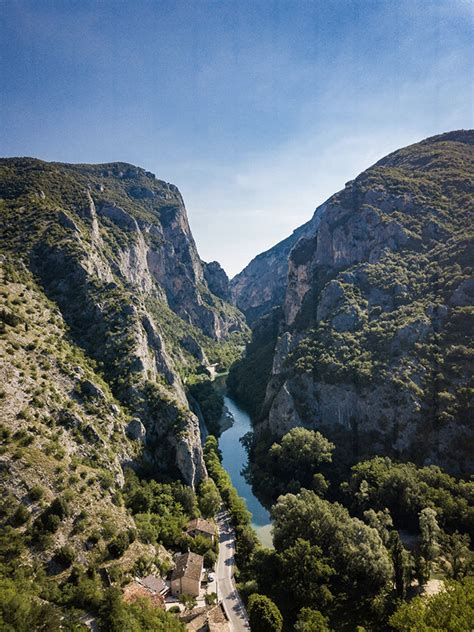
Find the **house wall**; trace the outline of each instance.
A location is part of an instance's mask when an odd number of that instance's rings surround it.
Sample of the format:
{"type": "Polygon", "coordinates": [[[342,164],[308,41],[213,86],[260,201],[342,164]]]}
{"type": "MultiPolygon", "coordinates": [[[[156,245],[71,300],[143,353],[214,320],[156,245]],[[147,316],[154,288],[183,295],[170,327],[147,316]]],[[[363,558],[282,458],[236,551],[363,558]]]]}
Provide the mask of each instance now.
{"type": "Polygon", "coordinates": [[[199,596],[200,588],[200,581],[192,579],[184,576],[181,580],[181,587],[182,593],[184,593],[195,597],[199,596]]]}
{"type": "Polygon", "coordinates": [[[192,579],[187,577],[182,577],[184,578],[172,580],[171,585],[171,592],[173,596],[178,596],[184,593],[198,598],[200,591],[200,581],[192,579]]]}
{"type": "Polygon", "coordinates": [[[171,581],[171,594],[174,596],[181,594],[181,581],[180,579],[176,579],[171,581]]]}

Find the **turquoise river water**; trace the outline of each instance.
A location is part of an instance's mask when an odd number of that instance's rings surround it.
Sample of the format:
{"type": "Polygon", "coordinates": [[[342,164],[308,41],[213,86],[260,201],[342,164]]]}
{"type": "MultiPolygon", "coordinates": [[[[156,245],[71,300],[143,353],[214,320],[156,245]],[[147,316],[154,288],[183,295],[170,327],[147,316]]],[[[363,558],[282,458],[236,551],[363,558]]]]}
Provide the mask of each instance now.
{"type": "Polygon", "coordinates": [[[234,420],[232,427],[224,431],[219,440],[219,445],[222,455],[222,464],[229,474],[233,484],[239,494],[246,502],[248,508],[252,515],[252,523],[262,544],[268,547],[272,545],[270,530],[271,525],[269,512],[265,509],[253,493],[251,487],[240,472],[247,463],[247,453],[239,439],[252,429],[250,417],[244,410],[240,408],[234,400],[225,394],[224,401],[234,420]]]}

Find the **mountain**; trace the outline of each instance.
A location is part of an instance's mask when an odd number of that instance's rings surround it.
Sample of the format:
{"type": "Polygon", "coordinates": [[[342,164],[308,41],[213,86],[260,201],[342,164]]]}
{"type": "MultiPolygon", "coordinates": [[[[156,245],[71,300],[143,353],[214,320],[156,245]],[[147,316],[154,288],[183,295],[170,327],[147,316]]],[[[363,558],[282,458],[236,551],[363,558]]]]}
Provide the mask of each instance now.
{"type": "Polygon", "coordinates": [[[233,369],[229,382],[235,393],[245,400],[249,388],[259,401],[257,433],[270,432],[272,436],[281,436],[295,425],[318,429],[336,443],[340,460],[351,463],[377,453],[422,463],[438,463],[454,473],[473,472],[474,432],[472,425],[472,381],[470,369],[474,285],[472,236],[474,131],[455,131],[428,139],[386,156],[318,207],[311,221],[286,241],[255,259],[232,283],[234,302],[245,310],[268,312],[254,327],[254,337],[245,359],[233,369]]]}
{"type": "Polygon", "coordinates": [[[253,323],[259,318],[267,313],[274,307],[282,304],[285,293],[285,287],[288,270],[289,253],[298,240],[310,229],[311,222],[308,222],[295,230],[289,237],[256,257],[238,274],[230,282],[230,290],[233,303],[245,314],[248,322],[253,323]]]}
{"type": "Polygon", "coordinates": [[[67,541],[79,550],[83,560],[93,555],[86,546],[92,528],[76,528],[81,515],[122,528],[133,528],[133,521],[120,500],[126,465],[196,487],[206,476],[198,418],[190,409],[185,389],[186,381],[212,363],[221,363],[236,357],[248,331],[242,314],[212,291],[225,295],[223,272],[215,263],[209,266],[200,260],[187,220],[185,207],[178,189],[140,168],[126,164],[80,165],[49,163],[29,158],[0,159],[0,189],[2,285],[0,315],[2,350],[0,360],[0,418],[3,443],[0,461],[7,508],[3,507],[2,520],[8,520],[8,509],[19,503],[20,514],[27,508],[33,518],[62,493],[67,493],[72,506],[48,551],[67,541]]]}

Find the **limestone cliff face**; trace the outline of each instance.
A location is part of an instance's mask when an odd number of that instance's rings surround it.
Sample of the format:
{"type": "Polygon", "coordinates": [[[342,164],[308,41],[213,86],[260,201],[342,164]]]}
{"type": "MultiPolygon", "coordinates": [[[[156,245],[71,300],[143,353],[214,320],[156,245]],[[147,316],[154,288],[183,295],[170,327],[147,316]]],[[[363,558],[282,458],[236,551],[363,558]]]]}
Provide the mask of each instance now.
{"type": "Polygon", "coordinates": [[[289,237],[265,252],[258,255],[237,275],[230,282],[232,301],[246,315],[248,322],[252,323],[275,307],[282,304],[285,296],[285,290],[288,271],[288,256],[293,246],[309,229],[310,221],[294,231],[289,237]]]}
{"type": "Polygon", "coordinates": [[[75,343],[102,365],[104,375],[114,394],[146,431],[142,439],[143,456],[156,469],[175,470],[193,486],[206,476],[199,434],[199,421],[189,408],[181,375],[196,369],[206,358],[205,350],[221,343],[231,332],[245,329],[243,316],[210,290],[189,226],[183,201],[177,188],[136,167],[120,163],[104,165],[61,165],[26,159],[5,159],[0,162],[0,194],[5,212],[5,250],[9,263],[23,265],[37,277],[46,296],[57,305],[75,343]]]}
{"type": "Polygon", "coordinates": [[[231,297],[229,280],[226,273],[217,261],[214,261],[209,263],[203,263],[204,275],[207,285],[212,293],[226,301],[230,301],[231,297]]]}
{"type": "Polygon", "coordinates": [[[262,410],[262,424],[279,436],[296,425],[318,428],[337,443],[341,457],[354,460],[375,454],[386,454],[423,463],[438,463],[454,472],[470,472],[473,468],[474,440],[469,360],[473,342],[469,338],[473,306],[472,249],[469,233],[472,228],[474,132],[462,131],[439,136],[395,152],[366,171],[318,208],[308,230],[295,244],[288,255],[288,277],[284,287],[283,314],[274,352],[273,365],[262,410]]]}

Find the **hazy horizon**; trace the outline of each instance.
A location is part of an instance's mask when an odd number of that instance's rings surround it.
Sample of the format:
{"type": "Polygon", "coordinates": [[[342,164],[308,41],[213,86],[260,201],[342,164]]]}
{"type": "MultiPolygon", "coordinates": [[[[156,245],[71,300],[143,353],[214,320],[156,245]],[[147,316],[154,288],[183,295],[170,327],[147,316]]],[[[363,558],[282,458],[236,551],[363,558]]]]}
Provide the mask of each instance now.
{"type": "Polygon", "coordinates": [[[27,155],[50,161],[93,163],[123,161],[145,167],[159,178],[177,184],[183,195],[200,256],[207,261],[218,260],[232,277],[255,256],[275,244],[312,216],[314,209],[349,180],[392,150],[449,130],[473,127],[473,82],[472,53],[474,5],[466,1],[315,1],[163,2],[21,1],[5,0],[1,3],[0,50],[2,91],[0,99],[0,155],[27,155]]]}

